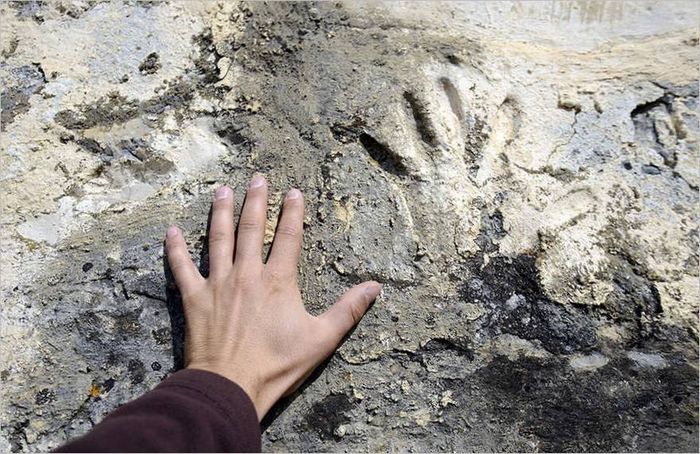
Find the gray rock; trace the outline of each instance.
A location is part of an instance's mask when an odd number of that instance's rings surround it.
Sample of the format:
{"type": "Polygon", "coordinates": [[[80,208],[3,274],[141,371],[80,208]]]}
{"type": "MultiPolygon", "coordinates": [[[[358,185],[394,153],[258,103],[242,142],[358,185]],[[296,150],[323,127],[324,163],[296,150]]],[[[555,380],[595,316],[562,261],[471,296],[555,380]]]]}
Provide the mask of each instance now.
{"type": "Polygon", "coordinates": [[[207,274],[206,226],[211,190],[222,183],[241,189],[253,172],[266,173],[275,205],[292,185],[305,193],[308,213],[299,282],[310,312],[319,313],[350,284],[365,278],[384,281],[384,293],[338,351],[299,392],[281,401],[264,420],[263,449],[278,451],[698,451],[698,80],[698,10],[692,2],[620,4],[616,2],[539,4],[459,2],[421,9],[412,4],[185,2],[5,2],[0,7],[3,30],[2,96],[3,192],[1,449],[43,452],[84,433],[116,407],[144,393],[181,366],[184,335],[182,305],[161,251],[165,227],[178,222],[203,273],[207,274]]]}

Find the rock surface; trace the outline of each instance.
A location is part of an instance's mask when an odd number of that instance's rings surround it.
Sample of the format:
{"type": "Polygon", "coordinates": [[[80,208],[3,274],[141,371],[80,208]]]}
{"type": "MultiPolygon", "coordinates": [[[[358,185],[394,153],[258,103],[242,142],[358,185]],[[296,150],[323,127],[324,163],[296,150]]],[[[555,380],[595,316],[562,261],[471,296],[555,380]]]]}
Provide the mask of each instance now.
{"type": "Polygon", "coordinates": [[[44,451],[85,432],[111,410],[149,389],[182,364],[181,304],[164,263],[161,244],[165,227],[174,221],[186,230],[191,250],[206,271],[205,230],[211,190],[223,182],[239,189],[254,172],[264,172],[272,184],[271,232],[278,200],[291,185],[303,190],[309,203],[300,284],[310,312],[319,313],[347,286],[366,277],[385,282],[384,294],[334,357],[315,374],[302,393],[287,398],[264,420],[264,449],[287,451],[698,451],[698,59],[698,7],[692,2],[426,3],[292,3],[55,1],[2,3],[2,274],[2,451],[44,451]]]}

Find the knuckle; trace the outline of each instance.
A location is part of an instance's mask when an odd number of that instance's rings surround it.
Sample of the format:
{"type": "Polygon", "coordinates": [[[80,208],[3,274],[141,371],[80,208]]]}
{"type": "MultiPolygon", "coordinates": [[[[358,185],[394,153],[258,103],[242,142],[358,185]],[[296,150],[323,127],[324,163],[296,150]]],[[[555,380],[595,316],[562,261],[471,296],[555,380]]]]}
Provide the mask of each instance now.
{"type": "Polygon", "coordinates": [[[196,285],[191,285],[184,288],[180,289],[180,293],[184,304],[186,308],[198,310],[206,307],[205,301],[209,301],[210,299],[209,295],[203,296],[203,287],[196,285]]]}
{"type": "Polygon", "coordinates": [[[210,243],[218,243],[222,242],[227,241],[230,237],[229,233],[222,230],[217,229],[215,230],[210,231],[209,235],[209,239],[210,243]]]}
{"type": "Polygon", "coordinates": [[[171,269],[172,270],[179,269],[183,267],[184,260],[188,258],[181,250],[169,250],[167,255],[168,263],[171,269]]]}
{"type": "Polygon", "coordinates": [[[197,289],[193,288],[193,286],[180,286],[179,291],[180,289],[180,296],[182,296],[182,302],[186,305],[190,307],[199,307],[198,301],[199,302],[201,298],[197,298],[197,289]]]}
{"type": "Polygon", "coordinates": [[[164,252],[165,252],[165,256],[170,264],[178,259],[178,255],[180,251],[179,248],[178,248],[173,245],[167,245],[164,252]]]}
{"type": "Polygon", "coordinates": [[[185,268],[185,264],[182,257],[170,257],[169,264],[171,270],[174,271],[180,271],[184,269],[185,268]]]}
{"type": "Polygon", "coordinates": [[[279,269],[271,268],[273,269],[267,269],[266,271],[266,275],[269,280],[275,282],[282,280],[283,276],[279,269]]]}
{"type": "Polygon", "coordinates": [[[351,317],[353,325],[356,325],[360,321],[362,317],[364,312],[362,310],[357,304],[350,304],[348,308],[348,312],[350,317],[351,317]]]}
{"type": "Polygon", "coordinates": [[[279,286],[283,284],[290,284],[293,280],[293,275],[287,271],[281,269],[276,267],[266,269],[266,277],[269,282],[274,286],[279,286]]]}
{"type": "Polygon", "coordinates": [[[229,208],[232,204],[233,201],[231,197],[227,197],[227,198],[215,200],[212,204],[213,209],[218,211],[219,210],[225,210],[229,208]]]}
{"type": "Polygon", "coordinates": [[[172,255],[176,253],[182,249],[182,244],[181,240],[177,239],[170,239],[166,240],[166,243],[165,248],[168,255],[172,255]]]}
{"type": "Polygon", "coordinates": [[[239,232],[254,232],[262,229],[262,223],[255,220],[246,219],[242,219],[239,223],[238,228],[239,232]]]}
{"type": "Polygon", "coordinates": [[[294,238],[298,237],[300,233],[300,229],[296,225],[288,224],[280,224],[277,228],[277,234],[284,237],[290,237],[294,238]]]}
{"type": "Polygon", "coordinates": [[[249,288],[259,286],[262,280],[262,276],[260,271],[257,266],[248,266],[245,271],[239,271],[234,273],[233,276],[234,286],[241,288],[249,288]]]}
{"type": "Polygon", "coordinates": [[[176,263],[171,263],[170,266],[171,271],[175,276],[179,276],[183,277],[189,274],[189,267],[187,263],[183,262],[174,262],[176,263]]]}

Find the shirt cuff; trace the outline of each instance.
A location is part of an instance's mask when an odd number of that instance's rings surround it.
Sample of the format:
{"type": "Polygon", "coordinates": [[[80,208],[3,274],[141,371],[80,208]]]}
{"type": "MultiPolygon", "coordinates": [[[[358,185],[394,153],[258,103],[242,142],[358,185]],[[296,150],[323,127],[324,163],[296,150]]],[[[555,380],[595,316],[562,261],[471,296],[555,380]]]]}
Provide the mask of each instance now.
{"type": "Polygon", "coordinates": [[[231,422],[232,426],[239,433],[252,437],[250,441],[259,446],[261,445],[261,432],[256,409],[252,401],[245,391],[236,383],[216,373],[198,369],[183,369],[173,374],[158,385],[158,388],[177,388],[194,392],[208,400],[211,405],[216,408],[231,422]]]}

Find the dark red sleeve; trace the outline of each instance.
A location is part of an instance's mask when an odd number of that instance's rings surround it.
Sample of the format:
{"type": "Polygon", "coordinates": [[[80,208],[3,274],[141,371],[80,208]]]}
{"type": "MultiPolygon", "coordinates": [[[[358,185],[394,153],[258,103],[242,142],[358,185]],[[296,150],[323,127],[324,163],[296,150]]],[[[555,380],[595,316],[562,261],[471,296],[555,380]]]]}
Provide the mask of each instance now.
{"type": "Polygon", "coordinates": [[[145,395],[121,407],[108,416],[86,435],[59,448],[57,452],[217,452],[259,452],[261,448],[261,433],[256,411],[249,397],[238,385],[223,377],[213,373],[200,370],[185,369],[175,373],[145,395]]]}

